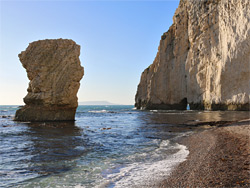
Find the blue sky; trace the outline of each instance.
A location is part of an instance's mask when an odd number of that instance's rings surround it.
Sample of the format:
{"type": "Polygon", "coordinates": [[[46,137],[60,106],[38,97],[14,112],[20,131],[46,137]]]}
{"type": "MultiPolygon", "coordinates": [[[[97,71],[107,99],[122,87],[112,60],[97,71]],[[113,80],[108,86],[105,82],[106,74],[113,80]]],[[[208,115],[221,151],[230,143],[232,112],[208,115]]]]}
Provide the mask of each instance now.
{"type": "Polygon", "coordinates": [[[172,17],[179,3],[179,0],[167,1],[9,1],[0,1],[0,99],[0,105],[7,104],[22,104],[23,97],[27,94],[28,80],[27,75],[18,58],[18,54],[26,49],[29,43],[38,40],[63,38],[72,39],[81,46],[81,51],[80,60],[85,69],[85,74],[81,82],[81,86],[78,93],[79,101],[95,101],[104,100],[120,104],[134,104],[134,98],[142,71],[152,63],[156,55],[161,35],[168,30],[172,23],[172,17]]]}

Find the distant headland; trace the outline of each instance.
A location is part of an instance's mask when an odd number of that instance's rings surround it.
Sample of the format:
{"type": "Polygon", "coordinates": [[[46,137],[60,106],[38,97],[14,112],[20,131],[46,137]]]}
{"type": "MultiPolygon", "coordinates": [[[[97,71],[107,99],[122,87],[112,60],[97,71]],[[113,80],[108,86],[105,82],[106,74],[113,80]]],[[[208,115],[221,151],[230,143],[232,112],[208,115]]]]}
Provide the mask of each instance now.
{"type": "Polygon", "coordinates": [[[77,103],[80,105],[120,105],[122,104],[117,104],[106,101],[84,101],[77,103]]]}

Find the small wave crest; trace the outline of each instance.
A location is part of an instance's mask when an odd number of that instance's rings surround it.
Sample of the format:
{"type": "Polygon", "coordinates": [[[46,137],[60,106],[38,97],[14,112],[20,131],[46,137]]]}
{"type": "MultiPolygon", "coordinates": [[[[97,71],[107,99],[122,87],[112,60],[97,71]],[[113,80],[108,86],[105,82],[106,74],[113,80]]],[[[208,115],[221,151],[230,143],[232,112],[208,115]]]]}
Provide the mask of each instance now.
{"type": "Polygon", "coordinates": [[[140,187],[153,187],[157,185],[154,183],[160,182],[166,178],[174,168],[176,166],[180,163],[186,160],[189,153],[186,146],[175,143],[175,144],[170,146],[170,142],[167,140],[161,142],[159,148],[154,151],[154,153],[157,153],[160,155],[164,155],[164,153],[158,153],[156,150],[163,149],[173,149],[173,148],[177,150],[177,152],[171,155],[167,155],[166,152],[162,160],[154,161],[149,160],[142,162],[135,162],[124,167],[120,169],[118,173],[108,174],[106,181],[96,187],[107,187],[111,186],[112,187],[120,188],[127,187],[125,188],[140,187]]]}
{"type": "Polygon", "coordinates": [[[105,110],[91,110],[87,112],[92,113],[111,113],[112,114],[117,113],[119,112],[105,110]]]}
{"type": "Polygon", "coordinates": [[[94,113],[107,113],[109,111],[105,110],[91,110],[87,112],[94,113]]]}

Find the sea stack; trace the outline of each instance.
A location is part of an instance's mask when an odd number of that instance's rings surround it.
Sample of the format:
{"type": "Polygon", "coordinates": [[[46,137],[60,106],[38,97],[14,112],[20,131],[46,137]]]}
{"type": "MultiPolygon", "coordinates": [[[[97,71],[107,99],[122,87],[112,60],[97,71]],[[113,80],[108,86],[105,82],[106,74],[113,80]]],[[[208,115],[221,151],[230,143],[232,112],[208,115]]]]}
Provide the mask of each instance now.
{"type": "Polygon", "coordinates": [[[80,81],[84,75],[84,70],[80,63],[79,57],[80,53],[80,46],[76,44],[73,40],[63,39],[56,39],[50,40],[41,40],[30,43],[27,49],[19,54],[19,58],[24,68],[26,69],[29,80],[28,94],[24,97],[24,102],[26,105],[17,110],[15,117],[15,121],[71,121],[75,120],[75,114],[78,103],[77,93],[80,86],[80,81]]]}
{"type": "Polygon", "coordinates": [[[142,73],[135,100],[136,100],[135,106],[139,109],[155,109],[178,110],[185,110],[188,103],[192,111],[193,110],[250,110],[250,24],[250,1],[246,0],[180,0],[179,6],[176,11],[173,18],[173,24],[166,33],[162,35],[157,55],[153,63],[142,73]]]}

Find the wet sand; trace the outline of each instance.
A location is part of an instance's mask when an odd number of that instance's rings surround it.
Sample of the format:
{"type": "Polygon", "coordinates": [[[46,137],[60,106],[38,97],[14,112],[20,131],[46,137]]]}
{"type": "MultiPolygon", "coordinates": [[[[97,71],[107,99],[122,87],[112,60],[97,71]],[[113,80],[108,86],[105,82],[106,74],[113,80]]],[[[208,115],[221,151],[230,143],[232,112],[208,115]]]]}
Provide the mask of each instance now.
{"type": "Polygon", "coordinates": [[[190,153],[186,161],[180,164],[171,174],[167,179],[160,183],[159,187],[250,187],[250,142],[249,138],[250,134],[250,120],[245,120],[243,121],[227,124],[217,124],[215,128],[209,128],[201,132],[196,133],[186,138],[183,138],[180,142],[188,147],[190,153]]]}

